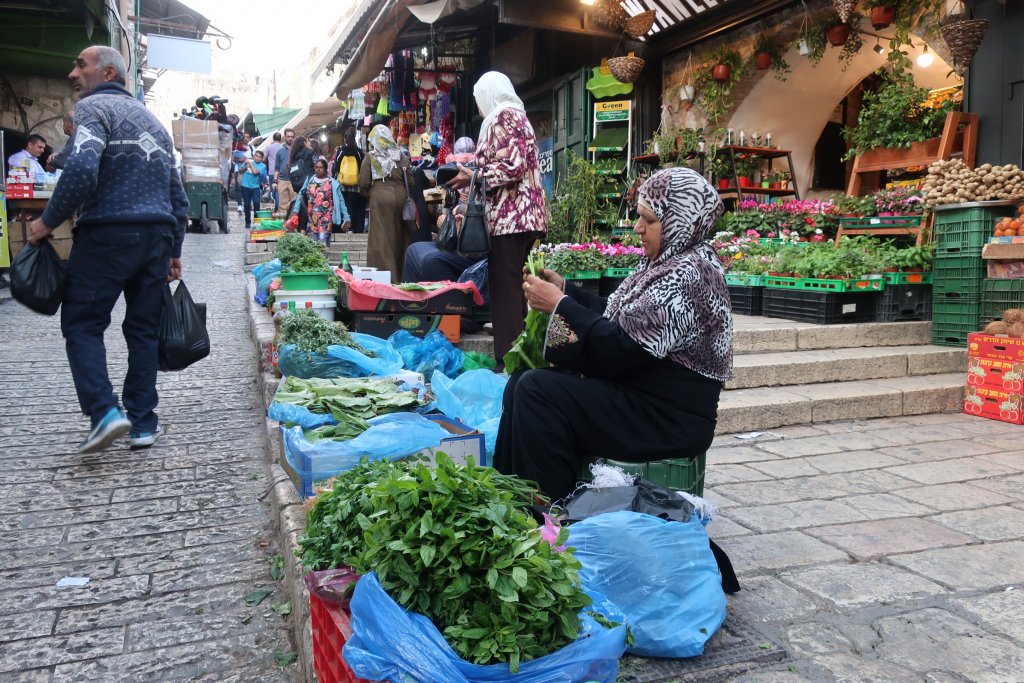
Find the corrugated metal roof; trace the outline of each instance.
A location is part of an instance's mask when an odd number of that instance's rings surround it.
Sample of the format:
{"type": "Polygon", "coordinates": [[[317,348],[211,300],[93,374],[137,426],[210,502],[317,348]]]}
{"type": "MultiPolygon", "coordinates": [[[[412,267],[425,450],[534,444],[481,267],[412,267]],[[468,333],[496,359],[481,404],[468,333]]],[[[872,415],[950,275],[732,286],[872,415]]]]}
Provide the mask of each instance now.
{"type": "Polygon", "coordinates": [[[657,12],[655,22],[648,36],[653,36],[660,32],[670,28],[681,22],[689,20],[709,10],[729,4],[733,0],[623,0],[622,5],[630,16],[635,16],[643,12],[653,10],[657,12]]]}

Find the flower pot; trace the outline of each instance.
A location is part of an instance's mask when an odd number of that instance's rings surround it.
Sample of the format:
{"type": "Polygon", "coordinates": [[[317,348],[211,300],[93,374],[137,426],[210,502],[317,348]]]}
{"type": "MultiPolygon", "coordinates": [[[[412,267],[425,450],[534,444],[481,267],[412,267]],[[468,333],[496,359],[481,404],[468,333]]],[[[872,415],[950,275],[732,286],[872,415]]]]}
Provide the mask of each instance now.
{"type": "Polygon", "coordinates": [[[896,10],[896,6],[876,6],[871,9],[870,18],[871,24],[876,30],[880,30],[886,28],[891,25],[895,18],[896,10]]]}
{"type": "Polygon", "coordinates": [[[685,85],[680,88],[680,100],[685,102],[686,101],[693,101],[695,97],[695,87],[692,85],[685,85]]]}
{"type": "Polygon", "coordinates": [[[727,190],[730,186],[730,180],[722,178],[718,180],[718,188],[721,190],[727,190]]]}
{"type": "Polygon", "coordinates": [[[758,70],[766,70],[770,68],[772,64],[772,56],[768,53],[758,53],[755,58],[755,68],[758,70]]]}
{"type": "Polygon", "coordinates": [[[752,186],[753,182],[751,178],[747,177],[739,177],[738,179],[740,188],[748,188],[752,186]]]}
{"type": "Polygon", "coordinates": [[[727,64],[720,64],[713,65],[712,74],[713,79],[719,82],[726,82],[731,78],[732,68],[727,64]]]}
{"type": "Polygon", "coordinates": [[[831,27],[826,31],[826,36],[828,41],[832,46],[839,47],[844,45],[849,38],[852,30],[850,26],[845,24],[839,24],[831,27]]]}
{"type": "Polygon", "coordinates": [[[975,54],[983,39],[990,21],[983,19],[971,19],[965,14],[947,16],[940,29],[941,36],[948,46],[953,57],[953,66],[961,74],[966,72],[975,54]]]}
{"type": "Polygon", "coordinates": [[[768,185],[770,189],[778,190],[783,189],[782,187],[782,183],[780,182],[772,182],[768,185]]]}
{"type": "Polygon", "coordinates": [[[771,184],[769,181],[761,181],[760,186],[763,189],[769,189],[771,184]]]}

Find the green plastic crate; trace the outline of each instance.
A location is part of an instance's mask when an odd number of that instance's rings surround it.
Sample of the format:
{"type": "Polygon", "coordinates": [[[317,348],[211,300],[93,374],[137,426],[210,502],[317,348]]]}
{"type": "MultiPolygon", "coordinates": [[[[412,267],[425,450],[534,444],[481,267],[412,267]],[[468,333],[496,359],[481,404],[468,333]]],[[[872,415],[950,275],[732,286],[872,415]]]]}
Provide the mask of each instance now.
{"type": "Polygon", "coordinates": [[[286,291],[321,290],[330,289],[328,272],[282,272],[280,276],[281,278],[281,288],[286,291]]]}
{"type": "Polygon", "coordinates": [[[979,254],[975,256],[938,256],[934,262],[932,280],[933,288],[936,293],[958,292],[965,295],[980,296],[981,283],[986,273],[986,267],[979,254]]]}
{"type": "Polygon", "coordinates": [[[603,271],[576,271],[563,274],[563,277],[568,280],[583,280],[600,279],[603,271]]]}
{"type": "Polygon", "coordinates": [[[1012,308],[1024,308],[1024,279],[987,279],[982,282],[981,305],[981,324],[984,325],[994,320],[1000,320],[1005,310],[1012,308]]]}
{"type": "Polygon", "coordinates": [[[764,286],[766,276],[762,275],[753,275],[741,273],[726,273],[726,285],[754,287],[764,286]]]}
{"type": "Polygon", "coordinates": [[[609,278],[624,278],[634,274],[636,268],[607,268],[602,273],[602,277],[609,278]]]}
{"type": "Polygon", "coordinates": [[[933,290],[932,339],[932,344],[947,346],[966,346],[968,334],[980,331],[981,307],[979,299],[972,297],[944,297],[933,290]]]}
{"type": "MultiPolygon", "coordinates": [[[[674,490],[685,491],[697,496],[703,496],[704,481],[706,466],[706,452],[693,458],[685,459],[668,459],[643,463],[633,463],[607,459],[597,459],[593,461],[616,466],[631,474],[639,475],[653,482],[674,490]]],[[[589,481],[592,476],[587,463],[581,473],[581,479],[589,481]]]]}
{"type": "Polygon", "coordinates": [[[857,292],[862,291],[867,292],[884,290],[885,280],[881,276],[854,278],[845,280],[835,279],[822,279],[773,276],[765,276],[765,286],[774,289],[798,289],[839,293],[844,292],[857,292]]]}
{"type": "Polygon", "coordinates": [[[978,331],[977,326],[973,326],[962,324],[943,322],[936,323],[933,319],[932,326],[932,344],[939,346],[959,347],[963,348],[967,346],[968,339],[968,335],[978,331]]]}
{"type": "Polygon", "coordinates": [[[929,271],[924,272],[890,272],[884,273],[885,280],[888,285],[923,285],[932,284],[933,280],[933,273],[929,271]]]}
{"type": "Polygon", "coordinates": [[[1010,206],[976,207],[945,210],[936,210],[934,228],[938,255],[948,254],[979,255],[983,246],[992,235],[995,222],[1000,218],[1013,215],[1016,207],[1010,206]]]}

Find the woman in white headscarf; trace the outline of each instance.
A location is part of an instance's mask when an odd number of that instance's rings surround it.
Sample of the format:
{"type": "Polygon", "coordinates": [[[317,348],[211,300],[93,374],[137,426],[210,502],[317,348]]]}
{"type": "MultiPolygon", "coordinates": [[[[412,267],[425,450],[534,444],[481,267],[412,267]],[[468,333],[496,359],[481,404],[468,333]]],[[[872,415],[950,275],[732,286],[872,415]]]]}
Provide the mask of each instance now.
{"type": "MultiPolygon", "coordinates": [[[[474,86],[474,98],[484,119],[477,142],[476,161],[479,177],[486,185],[491,248],[488,258],[488,287],[494,337],[494,354],[499,363],[523,329],[526,306],[521,287],[523,266],[532,244],[547,233],[545,201],[535,134],[522,103],[507,76],[493,71],[484,74],[474,86]]],[[[469,184],[474,170],[459,165],[460,175],[450,183],[461,188],[469,184]]]]}
{"type": "Polygon", "coordinates": [[[410,187],[414,186],[409,159],[398,147],[389,128],[383,125],[376,125],[368,136],[369,150],[361,165],[359,177],[359,186],[362,193],[369,197],[369,220],[366,265],[390,272],[393,281],[399,281],[403,257],[411,239],[402,222],[402,210],[407,198],[406,179],[410,187]]]}

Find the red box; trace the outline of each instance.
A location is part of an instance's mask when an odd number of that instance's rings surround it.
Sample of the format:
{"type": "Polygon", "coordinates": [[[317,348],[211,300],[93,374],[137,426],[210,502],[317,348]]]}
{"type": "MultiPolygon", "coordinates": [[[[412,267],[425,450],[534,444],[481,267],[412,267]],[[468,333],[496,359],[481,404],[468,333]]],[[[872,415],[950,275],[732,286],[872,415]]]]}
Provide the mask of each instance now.
{"type": "Polygon", "coordinates": [[[968,386],[983,386],[995,388],[1010,392],[1021,392],[1024,388],[1024,362],[1018,363],[988,358],[970,357],[968,361],[968,369],[967,382],[968,386]]]}
{"type": "Polygon", "coordinates": [[[971,332],[968,336],[968,357],[974,357],[1005,361],[1013,363],[1024,363],[1024,339],[1011,337],[1004,337],[971,332]]]}
{"type": "Polygon", "coordinates": [[[7,183],[5,191],[7,199],[17,199],[34,198],[34,187],[32,184],[12,183],[7,183]]]}
{"type": "Polygon", "coordinates": [[[455,290],[447,291],[424,300],[418,301],[379,298],[360,293],[352,289],[343,281],[339,289],[339,302],[341,306],[352,311],[367,312],[402,313],[440,315],[468,315],[472,312],[473,296],[470,292],[455,290]]]}
{"type": "Polygon", "coordinates": [[[1019,425],[1024,424],[1024,399],[1020,392],[1009,392],[996,388],[983,386],[979,387],[967,385],[964,404],[964,413],[1013,424],[1019,425]]]}
{"type": "Polygon", "coordinates": [[[327,603],[310,592],[310,607],[312,631],[314,669],[320,683],[373,683],[365,679],[357,678],[342,657],[342,649],[352,633],[350,620],[351,616],[347,608],[327,603]]]}

